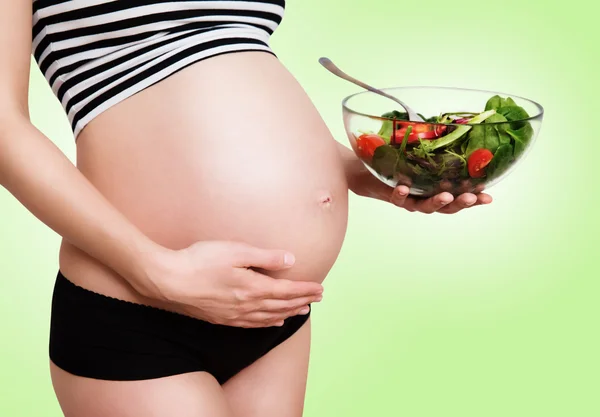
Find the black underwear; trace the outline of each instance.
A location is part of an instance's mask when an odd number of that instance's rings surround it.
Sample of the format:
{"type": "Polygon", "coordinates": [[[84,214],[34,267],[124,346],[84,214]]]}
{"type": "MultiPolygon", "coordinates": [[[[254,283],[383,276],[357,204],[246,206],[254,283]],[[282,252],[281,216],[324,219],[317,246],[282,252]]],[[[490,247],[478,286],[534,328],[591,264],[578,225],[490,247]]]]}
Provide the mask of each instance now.
{"type": "Polygon", "coordinates": [[[282,327],[254,328],[241,328],[213,324],[180,314],[153,307],[121,300],[93,292],[76,285],[64,277],[59,270],[53,294],[49,354],[54,364],[72,374],[95,379],[129,381],[157,378],[197,371],[205,371],[212,375],[222,384],[294,334],[307,321],[310,314],[294,316],[287,319],[282,327]]]}

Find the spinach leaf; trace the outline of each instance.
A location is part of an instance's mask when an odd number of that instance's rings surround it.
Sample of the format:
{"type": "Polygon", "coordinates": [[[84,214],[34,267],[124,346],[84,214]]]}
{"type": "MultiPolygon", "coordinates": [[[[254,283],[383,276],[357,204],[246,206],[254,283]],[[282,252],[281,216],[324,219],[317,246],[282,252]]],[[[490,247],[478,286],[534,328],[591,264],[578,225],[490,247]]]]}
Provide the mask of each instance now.
{"type": "Polygon", "coordinates": [[[513,159],[513,149],[512,145],[508,144],[504,144],[499,146],[495,153],[486,170],[486,176],[490,179],[495,178],[499,176],[506,171],[506,170],[510,165],[513,159]]]}
{"type": "Polygon", "coordinates": [[[514,157],[516,158],[522,154],[526,148],[534,133],[532,126],[529,122],[525,122],[523,126],[515,130],[508,128],[505,132],[515,141],[514,152],[514,157]]]}
{"type": "Polygon", "coordinates": [[[499,95],[495,95],[488,100],[485,107],[485,111],[492,110],[496,110],[501,107],[502,100],[503,100],[499,95]]]}
{"type": "Polygon", "coordinates": [[[400,120],[404,120],[408,121],[409,120],[408,115],[406,112],[401,112],[396,110],[392,110],[394,111],[384,113],[381,117],[387,118],[400,120]]]}
{"type": "Polygon", "coordinates": [[[493,127],[498,134],[499,144],[510,144],[510,137],[506,131],[509,127],[507,120],[502,114],[497,113],[487,119],[486,119],[485,123],[494,123],[494,125],[486,127],[489,128],[493,127]]]}
{"type": "MultiPolygon", "coordinates": [[[[491,116],[487,118],[484,122],[485,123],[496,123],[505,122],[507,121],[506,117],[501,114],[497,113],[496,113],[491,116]]],[[[500,126],[504,126],[502,125],[497,125],[500,126]]]]}
{"type": "Polygon", "coordinates": [[[482,148],[488,149],[492,152],[495,152],[500,145],[500,141],[498,131],[492,126],[486,126],[482,124],[480,125],[475,125],[469,134],[468,143],[465,152],[465,156],[468,157],[474,150],[482,148]]]}
{"type": "Polygon", "coordinates": [[[511,122],[525,119],[530,118],[528,114],[522,107],[514,105],[509,106],[504,106],[497,109],[497,113],[503,115],[507,120],[511,122]]]}
{"type": "Polygon", "coordinates": [[[492,110],[497,110],[502,107],[509,106],[516,106],[516,104],[512,98],[508,97],[505,99],[499,96],[500,95],[495,95],[488,100],[485,107],[485,111],[492,110]]]}
{"type": "Polygon", "coordinates": [[[460,147],[461,153],[465,155],[466,155],[466,150],[469,142],[470,141],[466,140],[464,141],[463,141],[460,147]]]}
{"type": "Polygon", "coordinates": [[[511,142],[510,137],[506,131],[509,127],[508,123],[502,123],[507,121],[506,117],[501,114],[496,113],[486,119],[483,124],[475,125],[469,136],[468,142],[464,150],[467,157],[475,150],[480,148],[484,148],[488,149],[492,152],[496,152],[499,146],[503,144],[510,144],[511,142]]]}
{"type": "Polygon", "coordinates": [[[399,154],[396,148],[389,145],[382,145],[375,149],[371,165],[374,170],[381,175],[387,178],[392,178],[397,171],[399,162],[399,154]]]}
{"type": "MultiPolygon", "coordinates": [[[[380,136],[389,144],[394,131],[393,120],[384,120],[378,134],[380,136]]],[[[409,119],[407,113],[394,110],[390,112],[384,113],[381,117],[398,120],[404,120],[408,121],[409,119]]]]}

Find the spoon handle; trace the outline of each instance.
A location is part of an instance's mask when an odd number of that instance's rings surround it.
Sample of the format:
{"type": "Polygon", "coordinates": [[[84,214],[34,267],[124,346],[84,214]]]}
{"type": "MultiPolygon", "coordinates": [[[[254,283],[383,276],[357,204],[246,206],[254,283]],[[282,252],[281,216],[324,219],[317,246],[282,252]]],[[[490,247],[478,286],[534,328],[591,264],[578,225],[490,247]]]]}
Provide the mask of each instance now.
{"type": "Polygon", "coordinates": [[[327,69],[331,72],[339,77],[351,82],[361,87],[370,91],[387,97],[391,99],[395,100],[395,98],[378,89],[367,84],[349,75],[344,72],[338,67],[328,58],[323,57],[319,59],[319,62],[327,69]]]}
{"type": "Polygon", "coordinates": [[[345,73],[328,58],[323,57],[319,59],[320,64],[335,75],[339,77],[355,84],[365,89],[388,98],[399,104],[408,114],[410,121],[423,121],[423,119],[403,102],[397,98],[388,94],[381,90],[371,86],[345,73]]]}

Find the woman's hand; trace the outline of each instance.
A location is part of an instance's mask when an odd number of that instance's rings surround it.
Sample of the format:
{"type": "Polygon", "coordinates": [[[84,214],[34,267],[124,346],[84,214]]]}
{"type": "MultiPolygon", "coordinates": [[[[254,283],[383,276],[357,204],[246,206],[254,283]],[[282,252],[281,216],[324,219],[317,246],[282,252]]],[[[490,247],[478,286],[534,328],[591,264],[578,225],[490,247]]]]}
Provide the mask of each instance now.
{"type": "Polygon", "coordinates": [[[257,268],[274,271],[290,268],[294,262],[294,256],[286,251],[260,249],[243,243],[224,241],[201,241],[183,250],[167,252],[162,260],[162,267],[150,274],[154,287],[151,291],[145,290],[148,296],[167,302],[175,311],[213,323],[241,327],[265,327],[282,325],[284,319],[300,314],[307,314],[309,310],[308,304],[321,301],[323,288],[319,283],[276,279],[260,273],[251,268],[257,268]]]}
{"type": "Polygon", "coordinates": [[[479,189],[472,193],[466,192],[455,198],[450,192],[443,192],[427,199],[410,197],[408,186],[402,185],[393,188],[380,181],[369,172],[351,150],[340,144],[340,150],[343,159],[347,181],[351,191],[358,195],[377,199],[388,202],[412,212],[419,212],[429,214],[437,212],[447,214],[456,213],[466,208],[492,203],[492,197],[479,189]]]}
{"type": "Polygon", "coordinates": [[[387,189],[385,193],[382,190],[381,194],[385,196],[384,200],[388,201],[411,212],[418,212],[431,214],[436,212],[446,214],[454,214],[466,208],[492,203],[492,198],[490,195],[483,193],[464,193],[455,198],[450,192],[443,192],[427,199],[419,198],[409,197],[409,187],[402,185],[395,188],[391,188],[380,182],[387,189]]]}

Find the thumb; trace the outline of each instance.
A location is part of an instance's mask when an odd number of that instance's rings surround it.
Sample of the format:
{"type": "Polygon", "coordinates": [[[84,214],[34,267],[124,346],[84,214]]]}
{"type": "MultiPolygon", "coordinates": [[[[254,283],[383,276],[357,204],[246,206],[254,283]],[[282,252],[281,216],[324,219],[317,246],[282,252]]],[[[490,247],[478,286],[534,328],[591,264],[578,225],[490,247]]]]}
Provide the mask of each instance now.
{"type": "Polygon", "coordinates": [[[241,267],[252,267],[275,271],[291,267],[295,262],[295,258],[292,253],[282,250],[269,250],[248,246],[239,254],[236,260],[236,266],[241,267]]]}

